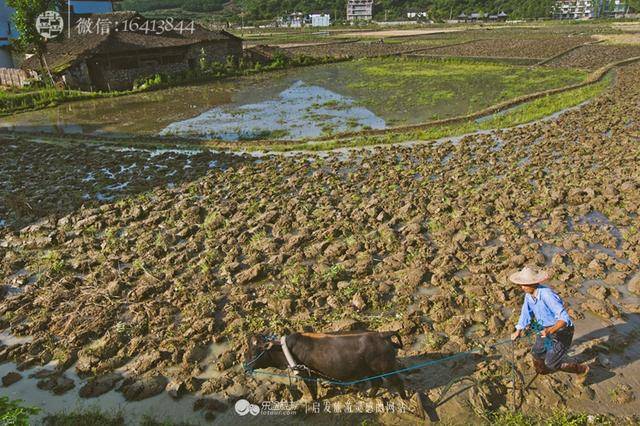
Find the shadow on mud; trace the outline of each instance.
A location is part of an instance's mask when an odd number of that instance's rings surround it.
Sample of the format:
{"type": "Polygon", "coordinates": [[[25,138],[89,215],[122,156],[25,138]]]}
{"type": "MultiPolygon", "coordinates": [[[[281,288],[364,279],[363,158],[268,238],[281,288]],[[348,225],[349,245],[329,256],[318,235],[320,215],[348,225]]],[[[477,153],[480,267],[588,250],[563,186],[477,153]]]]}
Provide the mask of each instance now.
{"type": "Polygon", "coordinates": [[[640,314],[631,313],[623,315],[625,322],[618,324],[612,324],[606,327],[594,330],[574,340],[573,345],[577,346],[594,341],[599,341],[596,345],[588,347],[576,357],[580,360],[595,358],[597,363],[593,366],[589,384],[596,384],[613,377],[617,375],[611,370],[626,366],[640,359],[640,347],[637,343],[637,339],[640,335],[640,314]]]}
{"type": "MultiPolygon", "coordinates": [[[[432,362],[424,367],[398,374],[403,379],[407,396],[412,399],[405,402],[407,406],[411,405],[413,412],[416,403],[421,404],[415,414],[419,416],[425,415],[432,421],[439,421],[437,409],[449,400],[467,391],[474,386],[474,380],[468,377],[475,373],[479,364],[497,360],[498,356],[485,356],[477,354],[470,354],[458,357],[459,353],[448,353],[430,353],[426,356],[415,356],[399,358],[399,368],[404,369],[432,362]],[[433,389],[441,389],[437,399],[429,399],[428,396],[433,389]],[[450,356],[456,358],[449,360],[450,356]]],[[[357,385],[349,386],[330,385],[324,384],[320,386],[327,391],[321,399],[325,400],[336,396],[361,392],[365,403],[371,398],[368,381],[357,385]]],[[[304,385],[300,382],[293,389],[293,399],[302,398],[304,385]]],[[[385,380],[383,387],[392,395],[399,398],[398,392],[385,380]]],[[[266,375],[263,380],[269,380],[266,375]]]]}

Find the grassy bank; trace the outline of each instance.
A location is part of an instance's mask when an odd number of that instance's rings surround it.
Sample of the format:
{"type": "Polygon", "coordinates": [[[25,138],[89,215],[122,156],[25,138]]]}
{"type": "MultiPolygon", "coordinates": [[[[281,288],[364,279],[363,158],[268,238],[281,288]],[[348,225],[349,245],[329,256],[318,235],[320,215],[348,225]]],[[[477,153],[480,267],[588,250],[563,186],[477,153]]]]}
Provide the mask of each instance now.
{"type": "Polygon", "coordinates": [[[582,426],[595,425],[602,426],[625,425],[630,425],[635,423],[617,419],[606,415],[592,415],[584,413],[573,413],[562,410],[557,410],[549,414],[541,414],[527,415],[521,412],[513,412],[497,413],[489,416],[488,424],[495,426],[582,426]]]}
{"type": "Polygon", "coordinates": [[[6,91],[0,90],[0,116],[31,110],[53,107],[65,102],[97,98],[102,97],[109,97],[120,96],[130,92],[90,92],[75,90],[63,90],[51,87],[46,88],[12,91],[6,91]]]}

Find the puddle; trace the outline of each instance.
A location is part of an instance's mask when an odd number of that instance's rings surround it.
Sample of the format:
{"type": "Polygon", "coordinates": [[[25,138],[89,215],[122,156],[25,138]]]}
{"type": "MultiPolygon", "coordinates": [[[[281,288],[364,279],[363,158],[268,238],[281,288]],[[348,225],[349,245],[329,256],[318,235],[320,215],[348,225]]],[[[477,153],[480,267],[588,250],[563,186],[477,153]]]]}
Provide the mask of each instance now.
{"type": "Polygon", "coordinates": [[[36,283],[40,275],[36,273],[31,273],[25,269],[20,269],[20,270],[12,274],[6,278],[4,284],[7,296],[11,296],[19,294],[23,292],[27,287],[32,285],[36,283]]]}
{"type": "Polygon", "coordinates": [[[33,337],[29,336],[22,337],[13,335],[6,332],[0,332],[0,342],[7,346],[20,345],[25,343],[29,343],[33,341],[33,337]]]}
{"type": "MultiPolygon", "coordinates": [[[[205,423],[203,414],[192,411],[193,403],[198,397],[187,395],[177,401],[173,399],[165,392],[153,397],[140,401],[130,402],[125,400],[122,394],[113,390],[95,398],[84,399],[78,395],[78,391],[85,381],[79,378],[72,367],[64,374],[75,382],[75,387],[63,395],[54,395],[48,391],[42,390],[37,387],[38,379],[28,377],[45,367],[37,367],[32,369],[21,371],[22,379],[8,387],[3,389],[3,394],[13,400],[20,399],[24,405],[40,407],[43,411],[30,419],[37,423],[41,422],[46,415],[63,411],[82,410],[98,408],[108,413],[122,413],[126,420],[126,424],[138,424],[146,414],[161,421],[167,420],[175,422],[182,422],[186,421],[201,424],[205,423]]],[[[0,364],[0,377],[16,370],[16,365],[12,363],[0,364]]]]}
{"type": "Polygon", "coordinates": [[[467,269],[462,269],[464,270],[459,270],[454,273],[454,276],[463,279],[465,279],[472,276],[472,273],[467,269]]]}
{"type": "Polygon", "coordinates": [[[631,262],[627,259],[618,257],[618,254],[616,250],[609,248],[606,247],[601,244],[589,244],[588,247],[589,249],[598,251],[603,253],[607,255],[612,258],[613,258],[622,263],[628,263],[631,262]]]}
{"type": "Polygon", "coordinates": [[[464,333],[465,337],[469,338],[473,338],[482,337],[486,335],[486,327],[482,324],[477,323],[473,324],[469,327],[465,329],[464,333]]]}
{"type": "Polygon", "coordinates": [[[214,343],[209,346],[207,355],[200,364],[206,365],[204,371],[197,378],[208,379],[220,377],[224,374],[224,371],[218,370],[217,366],[220,356],[229,349],[230,345],[227,341],[223,343],[214,343]]]}
{"type": "Polygon", "coordinates": [[[566,250],[555,245],[551,244],[543,243],[540,248],[540,252],[544,255],[547,265],[550,265],[553,258],[556,254],[566,254],[566,250]]]}
{"type": "Polygon", "coordinates": [[[416,294],[419,296],[425,297],[436,296],[440,294],[441,293],[441,289],[437,287],[418,287],[416,294]]]}
{"type": "Polygon", "coordinates": [[[598,211],[592,211],[581,217],[578,219],[578,223],[585,223],[606,229],[617,241],[618,246],[622,240],[622,235],[620,231],[616,225],[609,220],[607,216],[602,213],[598,211]]]}
{"type": "Polygon", "coordinates": [[[204,138],[213,138],[231,141],[247,139],[298,139],[351,130],[355,131],[367,128],[380,129],[385,127],[385,121],[367,109],[356,105],[354,100],[319,86],[310,85],[302,81],[297,81],[288,88],[278,94],[276,98],[258,103],[217,107],[193,118],[173,123],[159,133],[164,136],[182,136],[204,138]]]}
{"type": "MultiPolygon", "coordinates": [[[[466,84],[460,85],[458,65],[413,58],[371,58],[360,60],[296,68],[190,86],[184,86],[114,97],[70,102],[55,107],[21,113],[3,119],[0,129],[18,132],[77,133],[118,137],[125,135],[156,135],[168,127],[178,133],[195,134],[197,138],[217,134],[228,139],[277,135],[283,138],[291,138],[362,129],[366,127],[381,128],[387,125],[417,124],[431,118],[441,119],[469,113],[469,93],[466,84]],[[264,124],[250,124],[259,114],[264,124]]],[[[494,64],[488,74],[480,67],[467,77],[474,87],[484,87],[489,84],[495,89],[475,102],[474,107],[479,110],[499,101],[497,95],[507,88],[506,79],[495,79],[496,75],[510,76],[516,73],[546,87],[556,86],[542,75],[529,75],[529,70],[518,66],[494,64]]],[[[566,75],[568,80],[579,79],[575,76],[566,75]]],[[[553,72],[536,70],[537,74],[553,72]]],[[[495,115],[506,114],[507,110],[495,115]]]]}

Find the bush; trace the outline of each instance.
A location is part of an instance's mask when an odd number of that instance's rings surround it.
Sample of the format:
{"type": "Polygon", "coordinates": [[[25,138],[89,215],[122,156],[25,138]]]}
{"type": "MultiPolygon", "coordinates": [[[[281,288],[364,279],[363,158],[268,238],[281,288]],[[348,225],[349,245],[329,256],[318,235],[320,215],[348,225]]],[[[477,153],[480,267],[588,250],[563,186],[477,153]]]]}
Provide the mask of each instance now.
{"type": "Polygon", "coordinates": [[[0,398],[0,425],[7,426],[29,426],[29,417],[39,413],[41,409],[34,407],[23,407],[20,400],[10,401],[8,397],[4,396],[0,398]]]}
{"type": "Polygon", "coordinates": [[[495,413],[489,418],[489,423],[496,426],[587,426],[591,425],[610,426],[614,426],[614,420],[604,415],[591,415],[583,413],[573,413],[562,410],[556,410],[550,415],[526,415],[520,412],[513,412],[495,413]]]}

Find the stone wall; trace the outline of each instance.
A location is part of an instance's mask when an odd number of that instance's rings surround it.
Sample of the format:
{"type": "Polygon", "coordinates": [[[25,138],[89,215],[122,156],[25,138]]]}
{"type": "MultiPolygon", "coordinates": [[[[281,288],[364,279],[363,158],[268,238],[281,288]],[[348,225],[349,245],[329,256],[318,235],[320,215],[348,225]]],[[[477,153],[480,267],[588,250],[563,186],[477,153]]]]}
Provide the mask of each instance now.
{"type": "MultiPolygon", "coordinates": [[[[203,51],[207,62],[225,62],[228,57],[240,58],[242,54],[242,40],[228,39],[226,40],[201,42],[187,47],[177,47],[162,49],[155,49],[147,51],[133,53],[127,56],[93,58],[99,62],[104,81],[103,88],[98,81],[88,82],[95,88],[105,90],[124,90],[131,89],[136,80],[158,74],[165,74],[170,75],[185,72],[198,66],[199,60],[203,51]],[[111,65],[118,60],[123,60],[145,65],[132,68],[119,69],[111,65]],[[181,61],[169,63],[162,63],[162,57],[182,57],[181,61]],[[152,64],[144,64],[150,62],[157,62],[152,64]]],[[[76,77],[77,82],[84,86],[84,81],[76,77]]],[[[77,70],[78,74],[82,74],[80,70],[77,70]]]]}
{"type": "Polygon", "coordinates": [[[234,57],[237,61],[242,55],[242,41],[233,39],[226,40],[205,42],[204,42],[190,46],[188,55],[190,59],[194,59],[197,61],[200,57],[200,56],[203,51],[208,62],[225,62],[228,56],[234,57]]]}
{"type": "Polygon", "coordinates": [[[64,71],[61,78],[65,86],[71,88],[79,88],[85,90],[91,90],[93,89],[86,62],[82,61],[64,71]]]}
{"type": "Polygon", "coordinates": [[[142,78],[147,78],[157,74],[174,74],[187,71],[190,67],[186,61],[184,62],[169,64],[162,64],[128,69],[114,70],[108,69],[103,71],[104,78],[108,85],[107,89],[114,90],[127,90],[132,88],[135,81],[142,78]]]}

